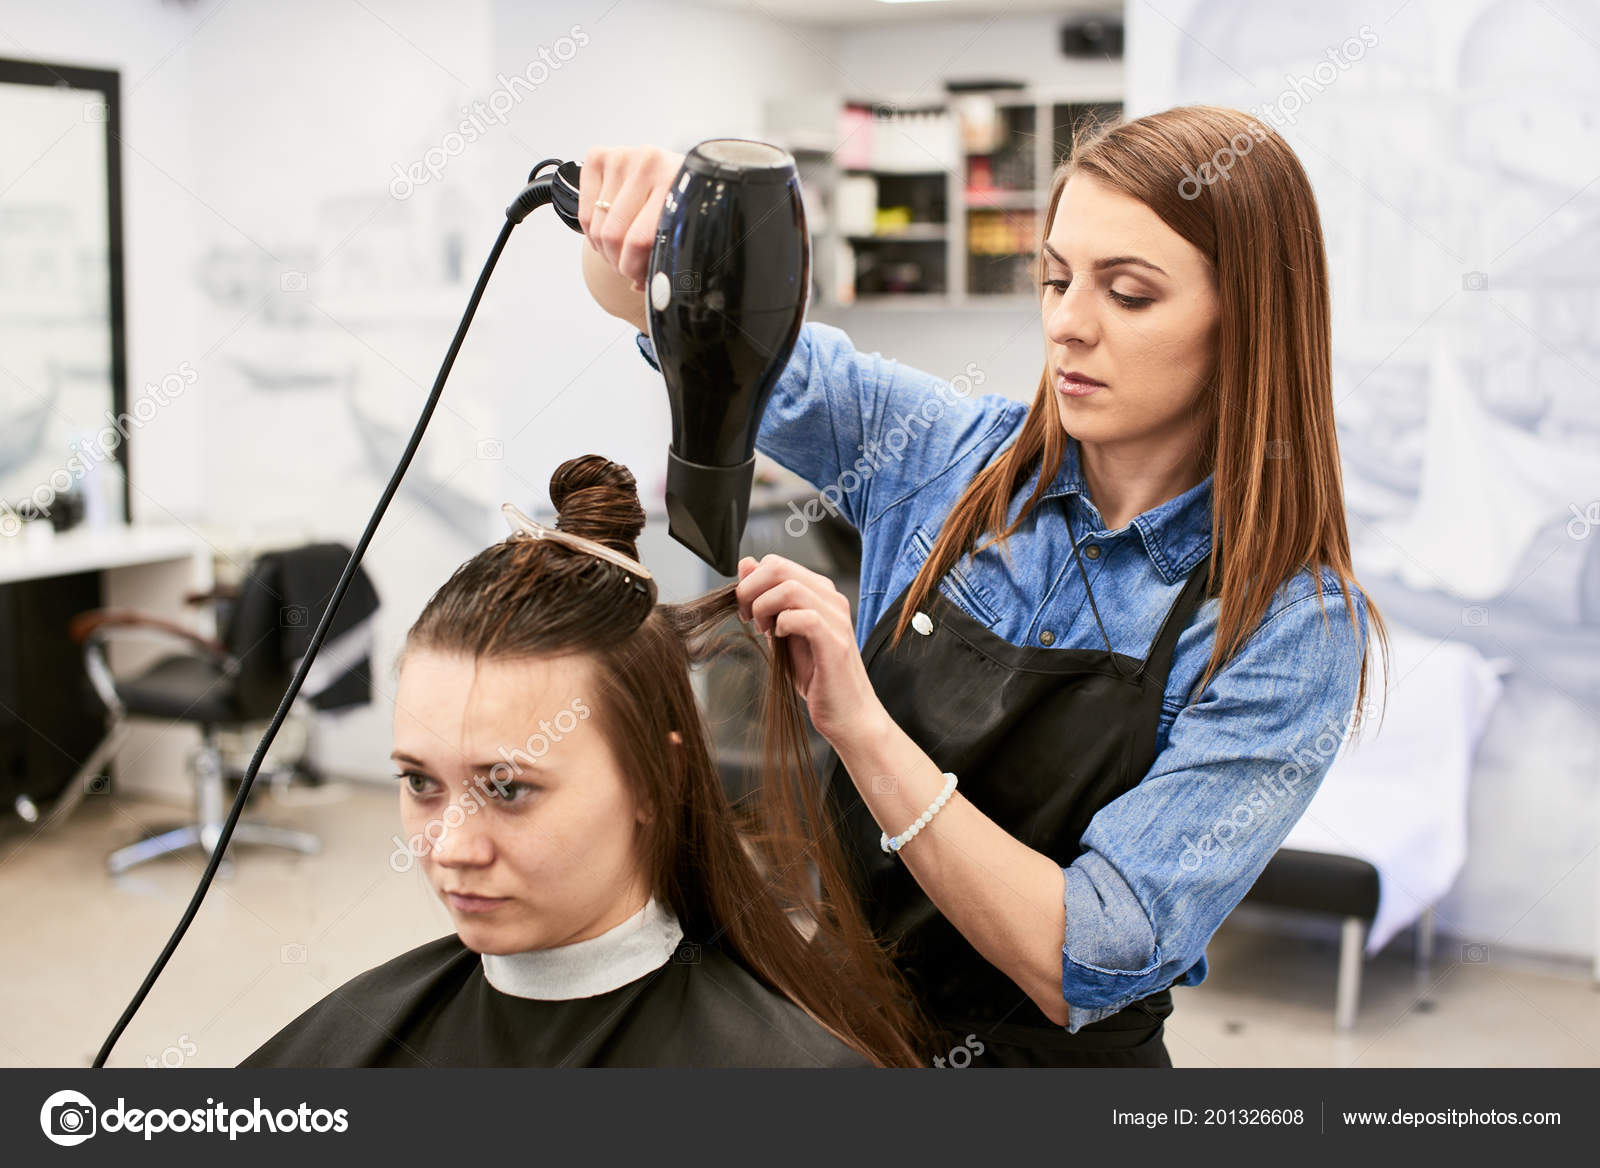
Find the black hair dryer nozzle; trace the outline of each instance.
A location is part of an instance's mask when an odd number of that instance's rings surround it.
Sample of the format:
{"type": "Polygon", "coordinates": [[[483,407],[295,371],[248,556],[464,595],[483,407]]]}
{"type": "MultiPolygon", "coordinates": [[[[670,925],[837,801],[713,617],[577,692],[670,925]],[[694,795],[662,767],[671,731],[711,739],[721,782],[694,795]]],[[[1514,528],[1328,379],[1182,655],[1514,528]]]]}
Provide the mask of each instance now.
{"type": "Polygon", "coordinates": [[[666,486],[666,505],[669,521],[669,534],[722,574],[731,576],[736,574],[738,549],[746,526],[755,462],[754,456],[734,466],[705,465],[683,460],[669,447],[666,486]]]}

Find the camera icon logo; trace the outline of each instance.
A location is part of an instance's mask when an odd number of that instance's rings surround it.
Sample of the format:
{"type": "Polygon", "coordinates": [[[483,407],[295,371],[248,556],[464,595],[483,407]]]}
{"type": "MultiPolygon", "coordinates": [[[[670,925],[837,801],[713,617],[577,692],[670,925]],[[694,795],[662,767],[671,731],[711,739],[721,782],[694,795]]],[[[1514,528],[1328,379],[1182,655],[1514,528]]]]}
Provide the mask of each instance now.
{"type": "Polygon", "coordinates": [[[701,273],[693,270],[682,270],[674,273],[674,291],[691,293],[698,292],[701,286],[701,273]]]}
{"type": "Polygon", "coordinates": [[[501,440],[492,438],[480,440],[477,444],[477,457],[481,460],[501,460],[504,456],[504,446],[501,440]]]}
{"type": "Polygon", "coordinates": [[[60,1146],[76,1146],[95,1135],[97,1128],[97,1111],[94,1104],[84,1095],[74,1090],[62,1090],[52,1094],[45,1100],[40,1113],[41,1128],[47,1139],[60,1146]]]}
{"type": "Polygon", "coordinates": [[[1480,606],[1471,606],[1462,609],[1462,624],[1468,626],[1487,626],[1489,616],[1487,608],[1480,606]]]}
{"type": "Polygon", "coordinates": [[[106,123],[108,119],[108,108],[105,102],[89,102],[84,105],[83,114],[83,120],[87,123],[106,123]]]}
{"type": "Polygon", "coordinates": [[[1488,289],[1489,283],[1489,278],[1487,273],[1479,271],[1470,271],[1462,275],[1462,289],[1469,291],[1484,291],[1488,289]]]}
{"type": "Polygon", "coordinates": [[[306,960],[307,950],[303,944],[291,943],[280,946],[280,962],[286,964],[303,964],[306,960]]]}
{"type": "Polygon", "coordinates": [[[294,605],[281,608],[280,613],[280,627],[301,627],[308,623],[308,609],[304,606],[294,605]]]}
{"type": "Polygon", "coordinates": [[[681,963],[696,964],[701,961],[701,944],[694,942],[682,941],[673,953],[673,961],[681,963]]]}
{"type": "Polygon", "coordinates": [[[308,287],[308,279],[305,273],[297,271],[288,271],[281,274],[280,279],[280,290],[286,292],[305,292],[308,287]]]}

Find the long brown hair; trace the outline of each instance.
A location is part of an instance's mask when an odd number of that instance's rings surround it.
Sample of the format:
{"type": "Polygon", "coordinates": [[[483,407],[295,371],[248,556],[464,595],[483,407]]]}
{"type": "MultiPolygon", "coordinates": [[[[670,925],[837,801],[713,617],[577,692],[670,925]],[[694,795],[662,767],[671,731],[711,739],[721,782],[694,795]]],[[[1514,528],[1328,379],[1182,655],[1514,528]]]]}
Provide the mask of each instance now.
{"type": "MultiPolygon", "coordinates": [[[[1201,471],[1212,475],[1212,548],[1207,591],[1220,597],[1214,648],[1196,692],[1236,653],[1263,619],[1275,590],[1300,569],[1325,566],[1338,575],[1352,627],[1361,635],[1352,588],[1366,596],[1369,621],[1387,654],[1387,632],[1380,614],[1354,576],[1346,524],[1332,394],[1330,296],[1323,236],[1311,184],[1290,147],[1265,124],[1233,108],[1200,105],[1180,107],[1123,122],[1080,123],[1071,153],[1053,172],[1043,232],[1048,239],[1063,189],[1077,173],[1139,200],[1209,259],[1217,280],[1220,317],[1215,369],[1202,398],[1201,471]]],[[[1045,368],[1017,439],[972,479],[945,520],[928,558],[911,583],[891,643],[897,643],[938,582],[985,531],[998,533],[976,550],[1007,541],[1059,472],[1067,437],[1054,404],[1052,378],[1045,368]],[[1008,504],[1035,468],[1042,468],[1037,485],[1008,525],[1008,504]]],[[[1361,727],[1367,698],[1367,655],[1365,647],[1351,730],[1361,727]]],[[[1047,270],[1041,247],[1036,282],[1041,291],[1047,270]]],[[[1325,593],[1319,569],[1315,585],[1320,602],[1325,593]]]]}
{"type": "MultiPolygon", "coordinates": [[[[762,704],[763,766],[755,798],[731,805],[713,759],[709,733],[690,682],[690,665],[705,662],[749,634],[728,619],[738,614],[734,584],[679,604],[658,603],[616,565],[551,540],[516,539],[493,544],[462,565],[431,598],[407,636],[406,646],[459,653],[478,659],[520,659],[579,653],[592,661],[598,693],[594,713],[640,803],[654,812],[637,839],[653,894],[676,913],[687,939],[716,944],[769,987],[786,996],[839,1038],[880,1066],[925,1066],[933,1034],[907,986],[873,937],[854,900],[834,834],[823,810],[786,643],[775,637],[762,704]],[[668,745],[672,730],[682,745],[668,745]]],[[[589,538],[637,559],[636,542],[646,520],[629,470],[598,455],[585,455],[557,467],[549,484],[559,530],[589,538]]]]}

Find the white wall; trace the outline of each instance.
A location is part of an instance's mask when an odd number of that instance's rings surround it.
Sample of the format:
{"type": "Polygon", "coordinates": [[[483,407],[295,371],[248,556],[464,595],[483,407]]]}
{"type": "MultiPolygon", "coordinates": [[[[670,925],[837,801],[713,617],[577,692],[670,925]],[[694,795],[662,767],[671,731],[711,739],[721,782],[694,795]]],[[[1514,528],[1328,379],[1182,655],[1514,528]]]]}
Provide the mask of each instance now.
{"type": "MultiPolygon", "coordinates": [[[[122,151],[125,230],[128,386],[131,399],[150,381],[158,384],[194,354],[195,298],[191,276],[198,242],[189,225],[204,211],[192,194],[197,170],[188,124],[192,108],[189,57],[173,51],[199,24],[196,15],[152,2],[120,3],[115,0],[78,0],[46,5],[9,0],[0,5],[0,56],[121,71],[122,87],[122,151]]],[[[132,502],[135,516],[163,519],[168,508],[192,517],[192,502],[202,495],[202,466],[191,454],[203,444],[202,394],[185,392],[164,408],[157,424],[142,429],[132,451],[136,489],[132,502]]]]}
{"type": "MultiPolygon", "coordinates": [[[[187,48],[194,80],[192,131],[203,197],[216,211],[195,221],[203,257],[191,276],[202,290],[199,335],[207,407],[203,512],[214,525],[253,524],[282,538],[356,541],[424,401],[480,263],[501,223],[498,195],[482,175],[482,151],[455,157],[429,199],[396,200],[389,191],[394,163],[409,164],[439,137],[484,78],[491,38],[488,3],[339,5],[292,0],[276,4],[236,3],[220,8],[187,48]],[[444,264],[450,247],[461,251],[456,271],[444,264]]],[[[484,359],[485,324],[469,339],[412,470],[363,559],[380,595],[374,704],[334,718],[318,753],[334,771],[385,775],[393,690],[390,665],[422,603],[455,566],[490,540],[488,464],[476,457],[478,440],[492,428],[495,386],[484,359]]]]}

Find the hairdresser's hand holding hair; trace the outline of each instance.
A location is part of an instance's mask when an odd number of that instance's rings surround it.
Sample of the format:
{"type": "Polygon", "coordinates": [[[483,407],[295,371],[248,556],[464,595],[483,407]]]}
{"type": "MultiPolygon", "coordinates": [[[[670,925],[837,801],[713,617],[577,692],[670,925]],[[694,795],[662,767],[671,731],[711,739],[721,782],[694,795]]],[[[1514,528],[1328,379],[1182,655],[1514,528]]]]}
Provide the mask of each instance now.
{"type": "MultiPolygon", "coordinates": [[[[945,780],[940,768],[889,714],[873,688],[855,638],[849,604],[826,577],[772,553],[758,560],[741,559],[735,592],[741,617],[754,622],[776,649],[780,640],[787,649],[795,687],[805,699],[813,726],[827,739],[876,822],[890,833],[914,821],[940,794],[945,780]]],[[[899,857],[930,897],[987,959],[1002,967],[1042,1007],[1066,1023],[1061,991],[1060,943],[1052,908],[1062,900],[1062,868],[1051,858],[1020,842],[957,791],[899,857]]]]}
{"type": "Polygon", "coordinates": [[[758,632],[785,638],[792,659],[795,688],[804,699],[814,728],[838,751],[874,732],[889,718],[871,684],[857,643],[849,599],[837,591],[831,579],[784,557],[770,553],[759,561],[747,556],[739,562],[736,591],[741,619],[753,622],[758,632]]]}

